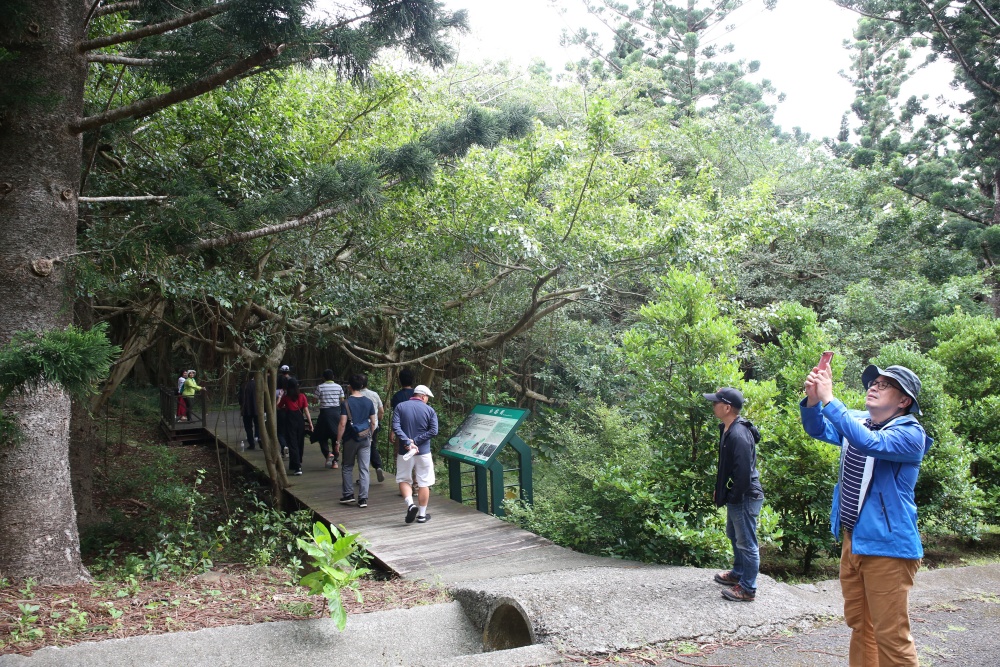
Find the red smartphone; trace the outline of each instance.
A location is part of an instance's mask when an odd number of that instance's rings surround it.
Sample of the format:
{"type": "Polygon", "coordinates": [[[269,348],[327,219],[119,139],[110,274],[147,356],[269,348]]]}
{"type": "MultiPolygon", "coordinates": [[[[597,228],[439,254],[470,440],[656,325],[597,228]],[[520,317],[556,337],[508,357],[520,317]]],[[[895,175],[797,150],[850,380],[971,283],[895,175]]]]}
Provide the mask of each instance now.
{"type": "Polygon", "coordinates": [[[831,360],[834,355],[834,351],[824,351],[821,356],[819,362],[817,366],[820,369],[829,369],[831,360]]]}

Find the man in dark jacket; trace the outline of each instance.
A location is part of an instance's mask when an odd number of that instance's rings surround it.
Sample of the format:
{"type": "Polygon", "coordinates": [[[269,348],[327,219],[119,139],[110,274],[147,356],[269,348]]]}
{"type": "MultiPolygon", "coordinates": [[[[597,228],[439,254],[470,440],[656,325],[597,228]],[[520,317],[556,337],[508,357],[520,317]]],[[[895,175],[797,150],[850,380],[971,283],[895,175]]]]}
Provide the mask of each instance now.
{"type": "Polygon", "coordinates": [[[756,581],[760,563],[757,536],[757,520],[763,504],[764,496],[756,465],[756,444],[760,439],[760,433],[750,421],[739,415],[745,399],[738,389],[724,387],[711,394],[704,394],[704,398],[713,403],[713,412],[720,421],[720,442],[719,461],[714,500],[717,507],[725,505],[727,509],[726,533],[732,543],[734,555],[732,569],[715,575],[713,580],[728,587],[722,591],[723,598],[733,601],[754,601],[756,593],[756,581]]]}

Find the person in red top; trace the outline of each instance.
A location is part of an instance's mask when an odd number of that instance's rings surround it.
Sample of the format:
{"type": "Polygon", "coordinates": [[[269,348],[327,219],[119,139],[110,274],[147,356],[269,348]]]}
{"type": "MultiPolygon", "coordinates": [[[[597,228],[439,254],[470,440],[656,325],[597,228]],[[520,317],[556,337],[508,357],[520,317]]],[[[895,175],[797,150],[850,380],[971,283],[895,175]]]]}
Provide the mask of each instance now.
{"type": "Polygon", "coordinates": [[[313,431],[313,426],[306,396],[299,391],[298,382],[295,378],[289,376],[285,388],[285,392],[277,404],[278,411],[283,409],[287,411],[287,418],[285,422],[285,437],[289,452],[289,474],[294,475],[302,475],[302,458],[304,450],[305,427],[307,422],[309,430],[313,431]]]}

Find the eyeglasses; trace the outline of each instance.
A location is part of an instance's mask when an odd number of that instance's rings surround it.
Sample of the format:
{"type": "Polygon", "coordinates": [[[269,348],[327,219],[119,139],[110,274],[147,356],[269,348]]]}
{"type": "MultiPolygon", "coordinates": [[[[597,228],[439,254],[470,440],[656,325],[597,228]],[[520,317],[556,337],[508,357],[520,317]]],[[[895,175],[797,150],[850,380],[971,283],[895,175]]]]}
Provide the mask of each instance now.
{"type": "Polygon", "coordinates": [[[867,389],[875,388],[880,391],[892,387],[901,391],[902,391],[901,387],[896,383],[890,380],[881,380],[877,379],[872,381],[868,385],[867,389]]]}

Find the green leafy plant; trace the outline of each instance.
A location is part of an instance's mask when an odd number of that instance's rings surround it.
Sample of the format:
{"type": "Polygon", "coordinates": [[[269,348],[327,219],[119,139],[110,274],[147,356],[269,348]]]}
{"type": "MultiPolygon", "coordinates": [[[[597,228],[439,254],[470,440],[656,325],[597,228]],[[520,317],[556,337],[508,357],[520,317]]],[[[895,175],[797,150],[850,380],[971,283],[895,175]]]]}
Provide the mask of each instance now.
{"type": "MultiPolygon", "coordinates": [[[[87,331],[73,326],[46,331],[42,334],[30,331],[15,333],[10,342],[0,348],[0,405],[13,393],[27,391],[45,382],[59,383],[72,397],[84,397],[93,392],[97,382],[107,375],[112,360],[121,349],[111,344],[106,335],[107,325],[101,324],[87,331]]],[[[16,423],[8,416],[0,414],[0,442],[17,442],[20,432],[16,423]]]]}
{"type": "Polygon", "coordinates": [[[347,616],[343,604],[341,592],[345,588],[354,591],[357,601],[362,600],[357,581],[371,571],[366,568],[358,567],[351,562],[351,556],[355,554],[358,548],[356,544],[359,534],[341,533],[335,526],[330,529],[321,522],[316,522],[313,527],[312,542],[301,539],[297,540],[298,547],[312,557],[312,565],[317,569],[301,578],[300,584],[309,587],[310,593],[322,595],[326,599],[330,617],[341,632],[345,628],[347,616]]]}

